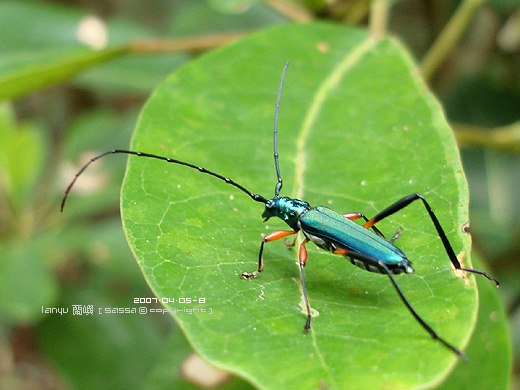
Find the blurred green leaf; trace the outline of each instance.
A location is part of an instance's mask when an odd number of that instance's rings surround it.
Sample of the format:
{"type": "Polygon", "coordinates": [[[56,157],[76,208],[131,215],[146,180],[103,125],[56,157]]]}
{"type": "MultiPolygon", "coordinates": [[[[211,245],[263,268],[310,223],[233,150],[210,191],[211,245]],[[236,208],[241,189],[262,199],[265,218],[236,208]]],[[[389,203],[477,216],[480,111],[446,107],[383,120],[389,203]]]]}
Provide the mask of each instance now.
{"type": "Polygon", "coordinates": [[[39,339],[44,350],[72,385],[77,389],[117,389],[140,388],[148,373],[157,361],[163,338],[159,321],[151,315],[105,313],[107,309],[134,307],[133,300],[126,292],[118,296],[108,290],[110,286],[93,284],[85,287],[80,291],[69,289],[64,290],[60,307],[69,309],[65,315],[49,314],[46,320],[38,328],[39,339]],[[73,305],[94,305],[94,314],[73,314],[73,305]]]}
{"type": "MultiPolygon", "coordinates": [[[[236,180],[250,190],[269,196],[275,184],[272,156],[272,124],[279,79],[284,62],[291,60],[281,104],[279,127],[280,166],[285,179],[283,195],[302,198],[314,205],[325,204],[341,212],[359,211],[371,216],[405,195],[416,192],[426,195],[440,218],[455,249],[469,266],[469,238],[460,231],[467,220],[468,190],[453,137],[438,104],[417,76],[417,69],[403,48],[392,40],[375,41],[363,31],[318,24],[286,26],[265,31],[203,57],[172,75],[155,93],[143,111],[132,145],[134,150],[161,154],[201,165],[236,180]]],[[[149,159],[130,158],[122,195],[122,213],[126,236],[147,280],[157,297],[174,299],[168,309],[200,308],[207,312],[178,312],[175,316],[196,351],[213,364],[236,373],[261,388],[310,389],[321,387],[359,389],[430,387],[445,380],[457,357],[428,335],[404,307],[386,277],[352,267],[345,259],[310,248],[306,271],[310,303],[318,313],[310,333],[303,335],[304,316],[296,251],[287,250],[280,242],[268,245],[264,253],[265,270],[256,280],[242,281],[237,275],[256,270],[260,233],[285,227],[281,221],[270,221],[264,230],[260,228],[261,205],[253,204],[249,198],[224,183],[192,170],[149,159]],[[178,298],[205,299],[204,305],[178,303],[178,298]]],[[[377,225],[389,236],[400,226],[407,228],[398,244],[415,264],[416,274],[399,276],[397,281],[418,312],[443,336],[462,349],[467,344],[476,320],[478,297],[473,277],[466,283],[453,274],[446,254],[423,207],[419,203],[377,225]]]]}
{"type": "MultiPolygon", "coordinates": [[[[44,48],[76,48],[86,48],[86,44],[78,32],[81,23],[93,17],[92,13],[60,4],[45,3],[25,0],[17,1],[7,0],[0,3],[0,35],[5,38],[0,43],[0,52],[15,52],[29,50],[39,51],[44,48]]],[[[154,36],[153,32],[137,23],[126,19],[115,19],[105,23],[99,19],[101,30],[105,31],[109,45],[126,45],[131,39],[142,38],[150,38],[154,36]]]]}
{"type": "MultiPolygon", "coordinates": [[[[65,148],[64,153],[66,159],[71,160],[77,159],[81,154],[88,153],[100,153],[106,150],[108,146],[122,148],[127,147],[136,124],[138,116],[138,112],[137,108],[121,112],[111,108],[101,108],[91,110],[81,115],[75,116],[73,122],[71,120],[65,141],[65,148]]],[[[121,168],[119,165],[114,171],[120,172],[121,168]]]]}
{"type": "Polygon", "coordinates": [[[5,102],[0,104],[0,145],[2,146],[0,150],[0,188],[4,196],[8,198],[11,205],[16,208],[25,200],[36,180],[41,170],[42,162],[45,157],[45,145],[38,129],[28,124],[21,124],[17,123],[14,111],[11,105],[5,102]]]}
{"type": "Polygon", "coordinates": [[[495,8],[504,13],[507,12],[511,12],[518,8],[518,1],[516,0],[490,0],[490,2],[495,8]]]}
{"type": "Polygon", "coordinates": [[[72,8],[51,5],[34,1],[11,1],[7,0],[0,3],[0,33],[3,38],[0,43],[0,51],[4,52],[13,51],[18,51],[22,48],[34,50],[38,50],[45,46],[54,46],[55,48],[74,45],[79,46],[80,44],[75,33],[78,23],[85,14],[72,8]]]}
{"type": "MultiPolygon", "coordinates": [[[[512,359],[507,317],[497,288],[492,283],[482,278],[478,278],[477,282],[479,294],[479,311],[476,327],[466,351],[469,361],[466,365],[459,362],[455,369],[449,377],[438,389],[443,390],[463,390],[468,389],[492,390],[509,389],[512,359]]],[[[482,268],[482,263],[477,256],[473,256],[475,267],[482,268]]]]}
{"type": "Polygon", "coordinates": [[[0,100],[16,98],[43,88],[51,86],[66,80],[80,72],[90,67],[127,53],[129,48],[123,47],[119,47],[100,51],[86,50],[77,51],[61,50],[52,53],[47,50],[43,53],[31,53],[27,60],[26,54],[6,56],[0,64],[0,100]]]}
{"type": "Polygon", "coordinates": [[[63,81],[89,68],[93,68],[91,72],[81,76],[76,82],[81,85],[104,90],[113,93],[115,89],[119,91],[148,92],[173,69],[186,60],[186,55],[166,53],[141,57],[123,58],[119,61],[113,61],[127,52],[126,45],[134,39],[148,39],[157,36],[156,32],[137,23],[123,18],[104,21],[84,11],[56,4],[45,4],[28,1],[5,1],[0,4],[0,33],[4,38],[0,44],[0,88],[0,99],[14,98],[63,81]],[[110,47],[100,51],[90,50],[86,47],[110,47]],[[108,66],[94,66],[109,62],[108,66]]]}
{"type": "Polygon", "coordinates": [[[85,72],[79,75],[74,80],[74,84],[91,88],[110,94],[135,93],[148,95],[155,88],[173,71],[188,61],[189,55],[182,53],[159,53],[155,54],[124,56],[92,68],[85,72]]]}
{"type": "Polygon", "coordinates": [[[242,3],[243,7],[240,4],[217,0],[200,2],[187,1],[174,13],[172,13],[172,18],[169,24],[169,32],[171,36],[197,36],[206,33],[238,31],[252,31],[260,28],[264,28],[271,25],[285,22],[287,19],[270,7],[255,0],[244,0],[249,3],[255,2],[246,7],[242,0],[236,0],[242,3]]]}
{"type": "Polygon", "coordinates": [[[466,174],[472,190],[471,195],[471,214],[475,221],[471,225],[472,232],[478,237],[486,237],[482,244],[495,260],[501,262],[502,254],[507,251],[518,242],[518,235],[520,211],[515,193],[520,184],[520,165],[517,156],[498,153],[494,151],[477,149],[479,150],[463,150],[463,161],[467,167],[466,174]]]}
{"type": "Polygon", "coordinates": [[[256,3],[258,3],[258,0],[206,0],[205,2],[211,7],[223,13],[230,13],[230,14],[243,12],[246,9],[250,7],[256,3]]]}
{"type": "Polygon", "coordinates": [[[46,307],[57,301],[58,287],[55,278],[46,264],[39,245],[35,241],[24,245],[1,247],[2,258],[0,262],[0,313],[2,318],[17,324],[28,325],[42,318],[42,307],[46,307]]]}
{"type": "MultiPolygon", "coordinates": [[[[62,167],[63,174],[58,196],[63,196],[63,192],[82,165],[92,157],[107,150],[107,148],[127,148],[138,116],[137,110],[121,113],[115,110],[101,109],[91,111],[83,115],[77,116],[70,126],[65,143],[66,147],[64,153],[66,160],[62,167]]],[[[106,161],[101,161],[86,172],[74,188],[69,197],[75,199],[67,204],[64,212],[67,217],[83,221],[94,213],[103,213],[111,210],[117,214],[118,196],[120,192],[124,171],[125,158],[121,157],[106,161]]]]}
{"type": "MultiPolygon", "coordinates": [[[[510,317],[510,326],[513,343],[512,344],[514,361],[516,362],[520,361],[520,308],[517,306],[514,311],[511,312],[510,317]]],[[[520,279],[520,277],[516,276],[515,281],[517,282],[516,287],[520,279]]]]}
{"type": "MultiPolygon", "coordinates": [[[[150,390],[169,389],[181,389],[186,390],[206,388],[232,390],[252,390],[251,385],[236,377],[231,376],[220,378],[215,378],[214,386],[201,387],[185,376],[183,366],[193,353],[192,349],[180,329],[177,328],[172,331],[168,340],[164,343],[159,362],[149,376],[149,379],[145,388],[150,390]]],[[[193,369],[198,370],[197,375],[207,380],[205,372],[198,366],[193,369]]]]}
{"type": "MultiPolygon", "coordinates": [[[[518,241],[516,232],[520,227],[519,223],[520,211],[516,195],[516,190],[520,184],[520,174],[518,156],[514,154],[505,154],[481,148],[462,148],[462,154],[463,162],[471,193],[470,213],[472,217],[472,232],[478,237],[484,237],[482,244],[489,253],[495,253],[497,258],[503,253],[509,250],[512,244],[518,241]]],[[[520,109],[520,92],[512,88],[505,89],[490,74],[485,77],[468,79],[458,83],[450,95],[445,97],[445,105],[448,118],[452,121],[471,124],[490,128],[514,123],[518,118],[518,113],[520,109]]]]}

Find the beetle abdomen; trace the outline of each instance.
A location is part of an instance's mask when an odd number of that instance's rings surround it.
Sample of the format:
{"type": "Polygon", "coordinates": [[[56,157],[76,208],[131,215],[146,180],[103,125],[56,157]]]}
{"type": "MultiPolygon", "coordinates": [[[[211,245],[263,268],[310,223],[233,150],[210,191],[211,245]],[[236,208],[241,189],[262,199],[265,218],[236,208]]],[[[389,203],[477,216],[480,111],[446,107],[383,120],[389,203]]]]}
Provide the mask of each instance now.
{"type": "MultiPolygon", "coordinates": [[[[357,252],[383,262],[395,274],[403,272],[411,273],[413,270],[409,261],[401,250],[391,243],[368,229],[324,206],[320,206],[303,213],[298,222],[299,227],[308,239],[324,250],[331,251],[344,249],[348,252],[357,252]]],[[[350,257],[346,256],[352,264],[371,272],[384,273],[386,272],[372,262],[350,257]]]]}

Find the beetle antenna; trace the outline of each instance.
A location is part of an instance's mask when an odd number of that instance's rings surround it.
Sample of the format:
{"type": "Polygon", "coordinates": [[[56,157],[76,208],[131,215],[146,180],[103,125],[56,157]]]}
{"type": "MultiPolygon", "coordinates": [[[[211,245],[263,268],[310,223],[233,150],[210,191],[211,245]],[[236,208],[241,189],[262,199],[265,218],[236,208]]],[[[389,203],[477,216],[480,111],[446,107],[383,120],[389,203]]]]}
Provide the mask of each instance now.
{"type": "Polygon", "coordinates": [[[189,167],[197,170],[202,173],[205,173],[213,176],[241,190],[254,200],[265,204],[267,203],[267,199],[260,195],[251,193],[251,192],[241,185],[232,180],[214,172],[199,166],[167,157],[146,153],[127,150],[114,149],[103,153],[92,158],[86,163],[83,166],[77,173],[67,188],[61,204],[61,211],[63,211],[67,198],[73,186],[78,178],[86,169],[90,164],[101,158],[110,154],[126,154],[152,158],[189,167]]]}
{"type": "Polygon", "coordinates": [[[285,74],[290,62],[288,61],[285,65],[283,71],[279,87],[276,105],[275,112],[273,138],[274,136],[274,155],[275,167],[277,175],[278,180],[275,189],[275,197],[277,197],[283,185],[283,181],[281,176],[279,164],[279,155],[277,151],[277,137],[278,131],[277,127],[278,121],[278,116],[280,104],[280,100],[283,86],[284,82],[285,74]]]}

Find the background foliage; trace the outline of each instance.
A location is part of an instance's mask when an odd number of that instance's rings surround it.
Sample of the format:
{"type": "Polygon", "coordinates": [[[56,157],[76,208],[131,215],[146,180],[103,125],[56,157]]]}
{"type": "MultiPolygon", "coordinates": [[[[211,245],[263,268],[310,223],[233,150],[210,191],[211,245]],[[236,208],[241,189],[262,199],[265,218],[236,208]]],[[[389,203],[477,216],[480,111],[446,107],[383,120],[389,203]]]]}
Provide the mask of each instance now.
{"type": "MultiPolygon", "coordinates": [[[[460,143],[463,161],[470,187],[470,212],[474,246],[501,283],[501,299],[508,311],[515,357],[519,355],[520,304],[518,254],[518,204],[516,194],[519,183],[517,123],[520,102],[518,64],[520,10],[515,1],[402,1],[271,2],[207,1],[110,2],[47,2],[5,1],[0,4],[0,100],[0,249],[0,342],[2,366],[0,387],[27,388],[200,388],[185,376],[190,347],[167,315],[60,316],[42,314],[42,308],[92,304],[97,307],[129,307],[128,297],[152,297],[128,249],[119,223],[118,195],[124,170],[125,158],[102,161],[85,173],[75,190],[76,196],[62,216],[57,212],[62,190],[81,162],[96,152],[116,147],[126,147],[144,101],[167,75],[207,50],[276,24],[317,20],[368,27],[371,34],[393,33],[406,45],[421,65],[422,73],[443,104],[460,143]]],[[[508,340],[504,328],[492,324],[501,315],[496,291],[480,286],[480,318],[468,351],[485,347],[491,355],[496,345],[488,340],[508,340]]],[[[494,373],[483,375],[482,364],[458,367],[442,388],[462,388],[476,368],[480,377],[489,379],[494,373]]],[[[214,372],[215,378],[225,378],[221,388],[250,388],[244,381],[214,372]]],[[[508,369],[507,343],[502,345],[496,363],[508,369]]],[[[480,381],[481,388],[498,388],[495,381],[480,381]]],[[[507,380],[501,379],[502,388],[507,388],[507,380]]]]}

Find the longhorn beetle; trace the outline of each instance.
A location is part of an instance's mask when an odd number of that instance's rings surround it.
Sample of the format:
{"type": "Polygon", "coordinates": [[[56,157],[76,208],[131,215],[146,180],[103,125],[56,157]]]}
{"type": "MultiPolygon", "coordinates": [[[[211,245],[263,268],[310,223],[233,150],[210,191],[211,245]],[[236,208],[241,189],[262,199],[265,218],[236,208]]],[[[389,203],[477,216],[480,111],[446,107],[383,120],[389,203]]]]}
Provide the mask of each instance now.
{"type": "Polygon", "coordinates": [[[344,256],[354,265],[368,271],[387,275],[403,303],[418,322],[428,333],[466,362],[465,354],[436,333],[415,310],[409,302],[395,280],[393,274],[405,273],[409,274],[414,272],[411,263],[403,252],[392,243],[400,236],[400,229],[391,239],[387,239],[374,224],[401,210],[416,200],[421,200],[433,224],[451,262],[455,269],[480,274],[499,285],[498,281],[483,271],[475,269],[462,267],[441,225],[426,199],[419,193],[406,196],[391,205],[369,220],[366,216],[359,212],[340,214],[324,206],[312,207],[305,201],[279,196],[283,183],[279,165],[279,156],[277,150],[277,126],[281,95],[286,71],[290,63],[287,61],[283,70],[278,92],[275,111],[273,136],[274,140],[274,158],[277,180],[274,196],[270,199],[251,192],[233,180],[199,166],[171,158],[148,153],[117,149],[105,152],[91,159],[79,170],[66,190],[61,205],[62,212],[70,191],[77,179],[91,163],[109,154],[126,154],[152,158],[185,166],[213,176],[239,189],[254,200],[266,204],[262,216],[266,222],[270,217],[279,217],[292,229],[275,231],[263,237],[260,247],[258,269],[251,273],[244,273],[240,275],[243,279],[256,278],[263,269],[263,252],[265,243],[281,239],[302,231],[304,238],[299,247],[299,264],[307,315],[304,331],[308,331],[311,326],[311,312],[306,290],[304,269],[307,259],[306,244],[310,241],[327,251],[344,256]],[[362,226],[354,221],[360,218],[366,221],[362,226]]]}

